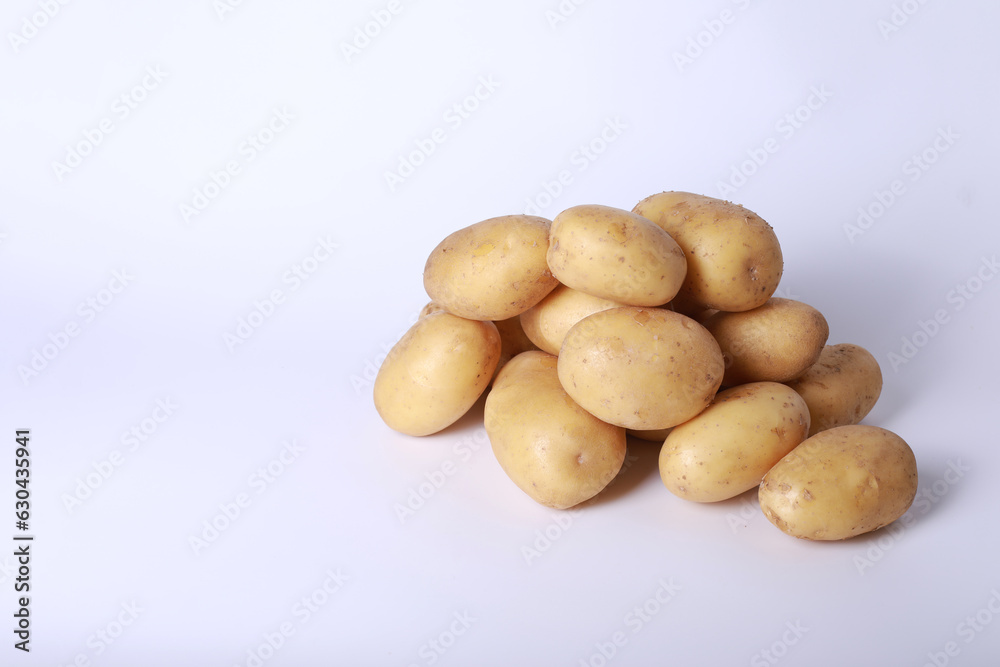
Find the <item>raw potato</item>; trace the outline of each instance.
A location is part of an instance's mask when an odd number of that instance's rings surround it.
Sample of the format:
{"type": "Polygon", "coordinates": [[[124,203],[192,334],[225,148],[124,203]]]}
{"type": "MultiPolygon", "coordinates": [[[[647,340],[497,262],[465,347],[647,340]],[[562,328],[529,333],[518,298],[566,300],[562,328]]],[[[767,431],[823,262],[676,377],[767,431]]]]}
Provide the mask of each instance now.
{"type": "Polygon", "coordinates": [[[634,207],[634,212],[653,221],[668,233],[684,251],[687,261],[687,274],[679,295],[694,307],[735,312],[753,309],[765,303],[776,290],[783,272],[783,258],[778,240],[771,226],[755,213],[739,205],[715,198],[684,192],[664,192],[646,198],[634,207]]]}
{"type": "Polygon", "coordinates": [[[849,425],[825,430],[807,439],[773,467],[764,478],[759,490],[760,506],[767,519],[788,535],[813,540],[841,540],[869,532],[891,523],[903,515],[913,502],[917,490],[918,476],[913,452],[904,440],[890,431],[873,426],[849,425]]]}
{"type": "Polygon", "coordinates": [[[418,315],[418,319],[435,312],[446,311],[446,309],[441,305],[433,301],[429,301],[421,310],[418,315]]]}
{"type": "Polygon", "coordinates": [[[810,436],[827,429],[839,426],[858,424],[872,409],[880,396],[883,382],[880,366],[874,356],[864,348],[853,344],[826,345],[821,352],[817,362],[798,378],[789,382],[789,386],[802,396],[809,407],[811,418],[810,436]]]}
{"type": "Polygon", "coordinates": [[[524,352],[538,349],[525,333],[521,325],[520,315],[504,320],[495,321],[494,323],[498,330],[501,340],[501,351],[499,361],[493,375],[494,379],[506,363],[518,355],[524,352]]]}
{"type": "MultiPolygon", "coordinates": [[[[525,351],[538,349],[525,333],[521,325],[519,315],[505,320],[494,321],[501,338],[501,351],[499,361],[493,374],[494,379],[505,363],[515,356],[525,351]]],[[[446,311],[444,307],[431,300],[423,307],[418,316],[418,319],[435,312],[446,311]]]]}
{"type": "Polygon", "coordinates": [[[413,436],[424,436],[440,431],[455,422],[467,412],[488,386],[500,358],[501,346],[500,334],[492,322],[467,320],[445,312],[435,312],[420,318],[392,348],[380,368],[373,386],[375,407],[386,424],[394,430],[413,436]]]}
{"type": "Polygon", "coordinates": [[[686,263],[683,251],[674,240],[654,223],[636,214],[617,208],[595,205],[582,205],[570,208],[558,214],[552,222],[547,261],[552,272],[561,283],[589,294],[623,304],[637,306],[663,306],[675,296],[685,277],[686,263]]]}
{"type": "Polygon", "coordinates": [[[585,293],[560,284],[541,301],[533,307],[520,315],[521,324],[527,337],[539,348],[553,355],[558,354],[566,334],[572,326],[585,317],[600,311],[621,306],[622,304],[585,293]]]}
{"type": "Polygon", "coordinates": [[[539,504],[558,509],[569,508],[593,497],[608,485],[621,469],[626,454],[626,437],[623,429],[601,421],[576,404],[563,389],[558,378],[556,357],[540,351],[529,351],[517,356],[507,364],[496,379],[485,405],[485,427],[495,455],[500,465],[513,482],[539,504]]]}
{"type": "Polygon", "coordinates": [[[455,315],[474,320],[503,320],[516,316],[533,306],[558,285],[546,263],[550,222],[545,218],[523,215],[508,215],[485,220],[462,229],[446,237],[431,253],[426,262],[423,277],[425,289],[433,300],[455,315]]]}
{"type": "Polygon", "coordinates": [[[707,318],[703,323],[718,342],[725,356],[726,368],[723,385],[730,386],[759,381],[788,382],[800,376],[816,362],[829,336],[828,323],[822,314],[813,307],[798,301],[780,298],[771,298],[763,305],[750,311],[738,312],[718,312],[707,318]]]}
{"type": "Polygon", "coordinates": [[[699,502],[715,502],[734,497],[759,485],[763,477],[774,465],[807,437],[809,426],[809,412],[805,401],[786,385],[772,382],[760,382],[742,385],[718,393],[711,406],[692,419],[675,427],[667,437],[659,455],[659,468],[662,482],[671,492],[684,499],[699,502]]]}
{"type": "Polygon", "coordinates": [[[669,428],[692,418],[709,405],[720,385],[724,370],[724,362],[719,346],[706,329],[690,318],[664,309],[631,307],[626,306],[598,312],[583,319],[572,327],[564,340],[558,359],[558,373],[564,387],[577,403],[602,420],[630,429],[645,430],[669,428]]]}

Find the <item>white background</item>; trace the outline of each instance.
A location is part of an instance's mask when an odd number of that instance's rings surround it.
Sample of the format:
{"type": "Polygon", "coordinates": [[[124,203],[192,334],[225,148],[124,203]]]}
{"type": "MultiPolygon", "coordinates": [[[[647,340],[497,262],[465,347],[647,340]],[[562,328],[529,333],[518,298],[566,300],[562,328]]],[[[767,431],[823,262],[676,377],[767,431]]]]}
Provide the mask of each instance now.
{"type": "Polygon", "coordinates": [[[846,1],[570,2],[437,3],[340,2],[247,0],[231,8],[211,0],[151,3],[16,0],[0,11],[0,301],[3,311],[0,392],[0,559],[0,662],[4,665],[995,665],[1000,654],[996,390],[1000,236],[992,193],[998,179],[998,6],[991,2],[846,1]],[[655,444],[631,442],[629,466],[610,490],[578,511],[561,513],[538,506],[504,477],[483,437],[480,404],[456,426],[423,440],[395,434],[381,423],[372,405],[371,380],[378,362],[427,301],[420,278],[426,255],[447,233],[486,218],[537,207],[548,218],[573,204],[596,203],[626,208],[661,190],[688,190],[741,202],[770,221],[783,245],[786,271],[779,293],[817,306],[831,323],[831,343],[854,342],[874,352],[886,375],[882,398],[866,421],[899,432],[917,453],[921,493],[902,525],[843,543],[808,543],[779,533],[753,505],[754,492],[714,506],[686,503],[667,492],[657,476],[655,444]],[[14,430],[31,430],[31,653],[15,651],[14,430]],[[443,139],[402,182],[386,177],[433,135],[443,139]]]}

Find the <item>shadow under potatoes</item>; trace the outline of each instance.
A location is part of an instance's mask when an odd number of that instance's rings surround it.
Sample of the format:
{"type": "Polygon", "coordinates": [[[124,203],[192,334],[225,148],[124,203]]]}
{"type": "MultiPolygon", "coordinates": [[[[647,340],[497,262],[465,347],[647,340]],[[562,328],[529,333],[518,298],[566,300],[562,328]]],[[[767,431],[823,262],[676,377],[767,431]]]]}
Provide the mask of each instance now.
{"type": "Polygon", "coordinates": [[[600,504],[606,502],[612,502],[630,493],[652,475],[659,475],[658,459],[662,443],[642,440],[628,435],[627,440],[627,448],[625,460],[619,473],[602,491],[589,501],[577,506],[600,504]]]}

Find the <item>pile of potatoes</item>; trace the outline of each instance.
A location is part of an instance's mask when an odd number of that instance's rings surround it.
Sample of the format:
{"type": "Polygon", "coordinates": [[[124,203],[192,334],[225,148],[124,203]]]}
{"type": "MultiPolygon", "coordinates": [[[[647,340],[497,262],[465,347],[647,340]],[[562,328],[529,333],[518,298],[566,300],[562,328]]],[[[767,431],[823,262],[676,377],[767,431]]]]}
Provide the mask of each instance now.
{"type": "Polygon", "coordinates": [[[539,504],[564,510],[594,497],[618,475],[626,455],[626,435],[662,443],[658,464],[663,485],[677,497],[696,502],[719,502],[758,487],[761,510],[774,525],[791,536],[816,540],[839,540],[874,530],[902,516],[916,496],[917,472],[913,451],[899,436],[879,427],[859,425],[881,394],[882,376],[876,359],[859,345],[828,345],[829,326],[820,311],[800,301],[774,297],[784,269],[781,249],[772,227],[754,212],[730,202],[687,192],[660,192],[641,201],[631,211],[600,205],[573,206],[551,220],[522,214],[491,218],[454,232],[432,250],[422,277],[430,300],[418,320],[387,355],[374,384],[374,405],[389,428],[418,437],[438,432],[461,418],[486,391],[484,422],[495,457],[512,481],[539,504]]]}

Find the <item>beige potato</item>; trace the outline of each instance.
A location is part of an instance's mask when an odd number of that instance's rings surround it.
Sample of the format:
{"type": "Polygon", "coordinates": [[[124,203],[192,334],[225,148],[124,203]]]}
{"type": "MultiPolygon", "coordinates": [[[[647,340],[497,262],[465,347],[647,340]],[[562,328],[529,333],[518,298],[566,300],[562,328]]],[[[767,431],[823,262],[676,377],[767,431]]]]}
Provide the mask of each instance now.
{"type": "Polygon", "coordinates": [[[506,363],[518,355],[524,352],[538,349],[522,328],[520,316],[516,316],[508,319],[494,322],[500,335],[501,343],[500,358],[493,375],[494,379],[506,363]]]}
{"type": "Polygon", "coordinates": [[[445,307],[433,301],[429,301],[421,310],[418,315],[418,319],[435,312],[446,311],[445,307]]]}
{"type": "Polygon", "coordinates": [[[634,430],[648,430],[672,427],[693,417],[709,405],[720,385],[724,370],[722,353],[717,343],[705,328],[690,318],[661,308],[645,308],[624,306],[599,312],[585,318],[573,326],[565,337],[558,359],[559,377],[570,396],[588,411],[604,421],[634,430]]]}
{"type": "Polygon", "coordinates": [[[778,240],[771,226],[755,213],[737,204],[714,198],[686,192],[664,192],[645,198],[632,211],[652,221],[668,232],[684,251],[687,261],[687,274],[679,293],[682,298],[699,308],[737,312],[753,309],[763,304],[772,296],[780,281],[783,270],[783,258],[778,240]]]}
{"type": "Polygon", "coordinates": [[[629,211],[601,205],[583,205],[570,208],[558,214],[552,221],[547,259],[551,271],[561,283],[592,295],[623,304],[638,306],[663,306],[675,296],[685,277],[686,263],[683,251],[671,237],[654,223],[629,211]]]}
{"type": "Polygon", "coordinates": [[[719,343],[725,357],[726,367],[723,385],[730,386],[760,381],[788,382],[800,376],[816,362],[829,336],[828,322],[818,310],[802,302],[774,297],[756,309],[740,312],[717,312],[706,319],[703,323],[719,343]]]}
{"type": "Polygon", "coordinates": [[[625,460],[626,438],[624,429],[606,423],[593,416],[572,400],[559,383],[556,357],[540,351],[528,351],[509,361],[496,379],[485,403],[485,427],[495,455],[501,467],[516,485],[540,504],[557,509],[569,508],[595,496],[615,478],[625,460]]]}
{"type": "Polygon", "coordinates": [[[392,348],[378,371],[373,388],[375,406],[383,421],[392,429],[412,436],[423,436],[438,432],[455,422],[467,412],[487,387],[499,360],[501,349],[500,333],[492,322],[468,320],[445,312],[435,312],[420,318],[392,348]]]}
{"type": "Polygon", "coordinates": [[[778,461],[806,438],[809,427],[809,412],[805,401],[787,386],[771,381],[746,384],[719,392],[709,407],[690,420],[675,427],[667,437],[660,451],[659,464],[661,479],[669,491],[684,499],[699,502],[715,502],[734,497],[760,484],[762,478],[778,461]]]}
{"type": "Polygon", "coordinates": [[[524,215],[506,215],[482,221],[450,234],[432,251],[426,262],[423,277],[425,290],[432,299],[453,314],[473,320],[504,320],[518,315],[534,305],[550,292],[558,283],[550,271],[546,262],[550,221],[544,218],[524,215]]]}
{"type": "Polygon", "coordinates": [[[759,490],[760,507],[768,520],[788,535],[813,540],[841,540],[875,530],[894,521],[904,514],[913,502],[917,490],[918,474],[914,454],[906,442],[891,431],[867,425],[849,425],[828,429],[808,438],[783,458],[765,475],[759,490]]]}
{"type": "Polygon", "coordinates": [[[858,424],[873,408],[881,393],[883,379],[880,367],[874,356],[861,346],[850,344],[826,345],[821,352],[817,361],[798,378],[786,384],[802,396],[809,408],[811,419],[810,436],[827,429],[839,426],[858,424]]]}
{"type": "Polygon", "coordinates": [[[621,306],[622,304],[576,290],[565,285],[560,284],[537,304],[519,316],[525,334],[540,349],[554,355],[558,354],[566,334],[572,326],[585,317],[600,311],[621,306]]]}
{"type": "MultiPolygon", "coordinates": [[[[501,351],[499,360],[493,375],[494,379],[505,363],[515,356],[525,351],[539,349],[525,334],[520,322],[520,315],[504,320],[494,321],[501,338],[501,351]]],[[[430,301],[423,307],[418,316],[419,319],[434,312],[447,311],[444,307],[434,301],[430,301]]]]}

